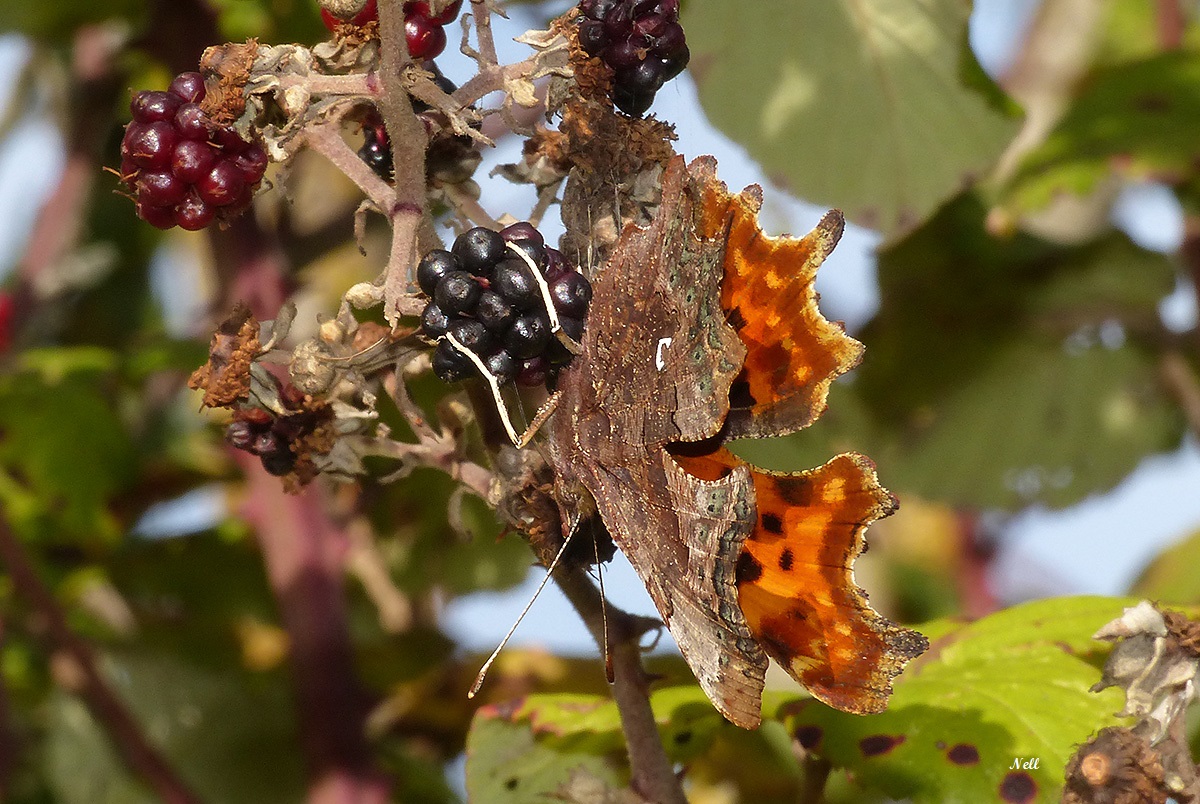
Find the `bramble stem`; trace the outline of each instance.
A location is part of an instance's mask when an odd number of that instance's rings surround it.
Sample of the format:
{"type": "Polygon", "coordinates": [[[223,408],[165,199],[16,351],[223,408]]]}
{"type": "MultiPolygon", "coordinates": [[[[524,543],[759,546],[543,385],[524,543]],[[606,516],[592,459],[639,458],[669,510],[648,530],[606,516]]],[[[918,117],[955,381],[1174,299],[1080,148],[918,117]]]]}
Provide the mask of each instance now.
{"type": "MultiPolygon", "coordinates": [[[[607,605],[608,636],[607,644],[611,652],[613,675],[612,693],[619,712],[632,772],[632,787],[636,793],[658,804],[686,804],[686,799],[660,737],[649,699],[649,679],[641,663],[640,637],[646,630],[647,620],[607,605]]],[[[606,643],[604,629],[605,609],[595,586],[582,569],[561,567],[554,573],[554,579],[585,623],[601,650],[606,643]]]]}

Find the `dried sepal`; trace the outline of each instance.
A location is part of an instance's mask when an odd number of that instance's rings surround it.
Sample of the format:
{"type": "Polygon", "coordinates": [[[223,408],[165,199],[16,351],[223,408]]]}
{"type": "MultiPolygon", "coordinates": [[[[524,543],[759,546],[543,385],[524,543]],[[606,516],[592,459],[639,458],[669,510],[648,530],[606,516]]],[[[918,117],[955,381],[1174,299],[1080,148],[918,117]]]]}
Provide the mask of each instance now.
{"type": "Polygon", "coordinates": [[[239,302],[228,317],[219,325],[210,342],[209,357],[205,364],[195,370],[188,380],[188,388],[204,391],[203,407],[231,407],[238,402],[248,398],[251,391],[251,365],[260,352],[260,325],[245,304],[239,302]]]}
{"type": "Polygon", "coordinates": [[[1096,634],[1097,639],[1117,642],[1106,663],[1100,681],[1091,688],[1096,691],[1115,686],[1125,690],[1126,703],[1119,715],[1139,718],[1135,731],[1147,737],[1153,746],[1166,736],[1172,722],[1182,714],[1196,697],[1200,662],[1192,641],[1182,641],[1177,634],[1183,632],[1194,634],[1194,623],[1185,628],[1183,615],[1172,615],[1175,634],[1168,627],[1165,615],[1149,602],[1143,601],[1136,606],[1127,608],[1122,616],[1103,626],[1096,634]]]}

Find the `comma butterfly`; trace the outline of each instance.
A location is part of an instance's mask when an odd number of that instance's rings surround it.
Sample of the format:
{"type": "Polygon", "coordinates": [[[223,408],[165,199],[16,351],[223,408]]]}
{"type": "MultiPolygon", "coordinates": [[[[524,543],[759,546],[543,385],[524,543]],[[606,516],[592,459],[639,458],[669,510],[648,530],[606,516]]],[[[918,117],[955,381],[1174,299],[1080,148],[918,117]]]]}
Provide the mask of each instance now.
{"type": "Polygon", "coordinates": [[[565,534],[595,510],[634,567],[706,694],[729,721],[749,729],[758,725],[768,656],[773,657],[817,698],[845,711],[867,713],[885,709],[893,677],[928,645],[922,635],[895,625],[873,611],[852,578],[852,561],[863,550],[866,525],[896,509],[894,498],[878,484],[871,461],[856,454],[839,455],[821,468],[795,474],[775,474],[751,467],[723,447],[728,438],[782,435],[806,426],[823,412],[829,383],[857,363],[863,347],[819,314],[812,284],[816,269],[841,235],[841,214],[831,213],[804,239],[766,237],[757,226],[758,187],[733,197],[716,177],[716,160],[672,158],[662,177],[662,200],[647,226],[627,225],[597,281],[581,353],[560,376],[558,413],[549,424],[548,447],[565,534]]]}

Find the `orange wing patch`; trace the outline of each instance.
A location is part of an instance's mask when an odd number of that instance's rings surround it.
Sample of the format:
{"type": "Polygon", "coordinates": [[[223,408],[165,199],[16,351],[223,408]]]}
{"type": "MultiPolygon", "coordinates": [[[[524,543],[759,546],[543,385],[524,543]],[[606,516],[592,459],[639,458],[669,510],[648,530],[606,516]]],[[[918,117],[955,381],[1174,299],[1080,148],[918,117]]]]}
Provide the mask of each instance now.
{"type": "Polygon", "coordinates": [[[719,182],[706,187],[703,228],[708,237],[727,236],[721,306],[749,352],[744,367],[733,383],[727,429],[728,437],[768,437],[790,433],[809,425],[825,410],[828,388],[833,379],[854,367],[861,359],[864,346],[845,334],[843,325],[826,320],[819,310],[814,285],[816,271],[841,238],[845,222],[839,211],[828,212],[813,230],[802,238],[766,236],[758,226],[757,216],[762,194],[756,186],[732,197],[719,182]]]}
{"type": "MultiPolygon", "coordinates": [[[[853,579],[852,562],[864,550],[864,532],[870,523],[895,511],[896,500],[878,484],[872,462],[862,456],[844,453],[817,469],[794,474],[773,474],[751,467],[756,497],[758,521],[738,558],[737,579],[739,602],[751,632],[762,648],[818,699],[838,709],[862,715],[885,710],[893,679],[908,661],[924,652],[929,643],[919,633],[897,626],[875,612],[853,579]]],[[[744,462],[722,448],[706,455],[675,455],[681,466],[702,479],[715,480],[744,462]]]]}

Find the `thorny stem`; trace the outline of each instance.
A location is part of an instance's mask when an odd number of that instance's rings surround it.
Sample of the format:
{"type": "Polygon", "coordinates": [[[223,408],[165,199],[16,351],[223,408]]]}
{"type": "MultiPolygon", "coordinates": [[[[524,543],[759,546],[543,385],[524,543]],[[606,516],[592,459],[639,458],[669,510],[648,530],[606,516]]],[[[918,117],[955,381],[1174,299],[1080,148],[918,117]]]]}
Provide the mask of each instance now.
{"type": "MultiPolygon", "coordinates": [[[[612,657],[613,677],[612,695],[619,711],[631,767],[633,790],[656,804],[687,804],[672,764],[661,741],[649,700],[649,679],[641,663],[640,637],[645,631],[645,620],[608,605],[607,609],[608,631],[608,644],[612,657]]],[[[554,573],[554,579],[583,620],[601,649],[605,643],[603,603],[595,586],[582,569],[561,567],[554,573]]]]}
{"type": "Polygon", "coordinates": [[[341,136],[340,129],[337,120],[323,123],[310,125],[305,130],[302,143],[321,155],[353,181],[370,201],[384,214],[396,204],[396,191],[383,179],[379,176],[354,152],[341,136]]]}
{"type": "Polygon", "coordinates": [[[487,63],[493,65],[499,64],[490,24],[491,18],[491,9],[487,0],[471,0],[471,15],[474,21],[475,25],[480,57],[487,63]]]}
{"type": "Polygon", "coordinates": [[[442,189],[454,210],[466,220],[475,225],[496,229],[500,228],[499,224],[482,206],[479,201],[456,185],[445,185],[442,189]]]}
{"type": "Polygon", "coordinates": [[[251,487],[242,511],[257,533],[270,582],[291,644],[293,679],[301,722],[301,739],[312,779],[308,800],[312,804],[381,804],[388,800],[389,782],[373,768],[365,733],[368,700],[358,685],[347,619],[344,582],[348,537],[343,527],[330,516],[330,502],[319,486],[310,486],[298,495],[288,495],[252,456],[237,456],[251,487]]]}
{"type": "MultiPolygon", "coordinates": [[[[16,764],[18,745],[16,737],[11,726],[9,700],[7,690],[3,683],[4,678],[0,677],[0,801],[6,800],[7,793],[16,764]]],[[[5,639],[4,621],[0,618],[0,651],[3,650],[5,639]]]]}
{"type": "Polygon", "coordinates": [[[798,804],[822,804],[825,800],[825,789],[833,766],[829,761],[815,755],[809,754],[802,761],[804,772],[802,787],[797,799],[798,804]]]}
{"type": "Polygon", "coordinates": [[[385,318],[395,326],[400,316],[417,314],[421,305],[409,292],[410,277],[418,258],[418,232],[425,214],[426,188],[426,155],[427,137],[423,123],[415,115],[404,81],[404,70],[413,63],[407,51],[402,3],[385,1],[379,7],[381,45],[379,77],[382,89],[376,103],[393,146],[395,204],[381,209],[393,225],[393,238],[383,284],[385,318]]]}
{"type": "Polygon", "coordinates": [[[4,564],[16,592],[38,615],[49,648],[62,658],[61,666],[68,669],[56,675],[59,681],[84,700],[98,723],[105,728],[122,758],[132,772],[146,782],[161,800],[170,804],[199,804],[199,799],[147,739],[137,721],[107,684],[99,670],[91,647],[70,630],[64,612],[51,591],[40,578],[24,548],[5,520],[0,518],[0,561],[4,564]]]}

